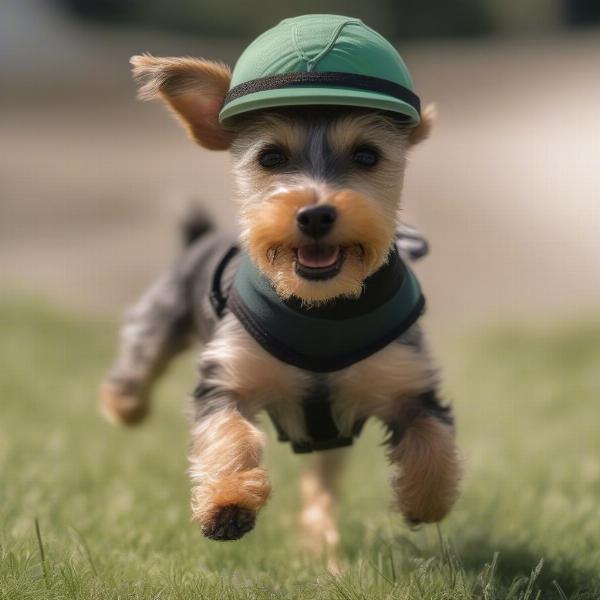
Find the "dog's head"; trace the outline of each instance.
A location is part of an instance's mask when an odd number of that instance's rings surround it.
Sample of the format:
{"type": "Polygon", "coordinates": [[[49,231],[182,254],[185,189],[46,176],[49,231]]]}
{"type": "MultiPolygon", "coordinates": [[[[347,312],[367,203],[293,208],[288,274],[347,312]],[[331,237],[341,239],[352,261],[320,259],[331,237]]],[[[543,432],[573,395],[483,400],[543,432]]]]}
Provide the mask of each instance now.
{"type": "Polygon", "coordinates": [[[241,208],[242,239],[249,255],[282,297],[295,296],[310,304],[325,302],[340,296],[359,296],[365,279],[383,265],[393,244],[407,155],[410,148],[429,135],[435,111],[430,107],[423,112],[420,124],[414,129],[392,114],[368,109],[333,107],[313,107],[274,109],[251,112],[237,117],[225,127],[219,123],[218,116],[229,87],[230,71],[224,64],[189,58],[161,58],[138,56],[132,58],[135,76],[141,82],[140,99],[150,99],[160,95],[188,128],[193,138],[203,147],[214,150],[232,150],[237,199],[241,208]]]}

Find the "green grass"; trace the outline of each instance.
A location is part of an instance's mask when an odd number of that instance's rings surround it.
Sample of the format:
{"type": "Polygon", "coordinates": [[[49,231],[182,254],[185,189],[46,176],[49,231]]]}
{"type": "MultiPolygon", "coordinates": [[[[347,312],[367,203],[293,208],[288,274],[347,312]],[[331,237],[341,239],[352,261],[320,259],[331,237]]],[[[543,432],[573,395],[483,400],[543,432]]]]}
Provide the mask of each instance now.
{"type": "Polygon", "coordinates": [[[256,530],[238,543],[207,542],[190,521],[185,456],[187,439],[182,398],[195,382],[192,358],[181,361],[158,389],[154,413],[146,425],[134,431],[115,430],[103,422],[95,410],[95,389],[112,354],[115,325],[76,318],[33,302],[3,302],[0,306],[0,599],[137,598],[334,599],[467,599],[600,598],[600,325],[586,324],[542,331],[507,326],[445,346],[439,353],[447,369],[446,392],[457,408],[460,444],[468,460],[464,494],[452,516],[442,526],[410,531],[388,509],[387,467],[380,447],[381,431],[372,424],[357,444],[345,480],[341,513],[343,575],[336,579],[299,550],[295,526],[297,474],[306,459],[294,455],[284,446],[271,443],[267,457],[274,485],[273,499],[261,515],[256,530]]]}

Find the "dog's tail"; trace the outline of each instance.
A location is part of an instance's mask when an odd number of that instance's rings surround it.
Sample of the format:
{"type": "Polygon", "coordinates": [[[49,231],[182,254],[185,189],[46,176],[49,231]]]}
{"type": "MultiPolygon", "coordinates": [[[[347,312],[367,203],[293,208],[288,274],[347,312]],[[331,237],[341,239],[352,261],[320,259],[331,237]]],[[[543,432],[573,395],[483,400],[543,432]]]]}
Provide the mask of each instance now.
{"type": "Polygon", "coordinates": [[[209,232],[215,228],[212,220],[204,208],[201,206],[194,204],[187,207],[183,216],[180,221],[180,229],[182,242],[184,247],[188,247],[209,232]]]}

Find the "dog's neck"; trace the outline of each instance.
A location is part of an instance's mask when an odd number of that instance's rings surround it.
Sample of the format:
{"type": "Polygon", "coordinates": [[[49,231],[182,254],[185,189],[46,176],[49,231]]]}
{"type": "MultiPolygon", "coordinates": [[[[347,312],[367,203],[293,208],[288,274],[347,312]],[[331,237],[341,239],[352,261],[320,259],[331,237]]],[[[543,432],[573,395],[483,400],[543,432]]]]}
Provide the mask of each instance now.
{"type": "Polygon", "coordinates": [[[407,330],[422,314],[424,300],[417,279],[400,258],[394,244],[385,264],[375,273],[365,280],[363,292],[359,298],[337,298],[327,303],[309,307],[296,297],[285,300],[278,296],[273,286],[247,256],[243,256],[229,296],[228,307],[257,342],[270,353],[287,363],[312,371],[328,372],[347,367],[381,349],[407,330]]]}
{"type": "Polygon", "coordinates": [[[369,312],[379,307],[394,295],[402,283],[405,272],[405,268],[394,245],[391,249],[385,262],[379,269],[364,281],[360,297],[338,296],[326,301],[312,304],[306,302],[302,299],[294,296],[281,300],[288,306],[297,312],[313,317],[329,319],[346,319],[356,317],[369,312]]]}

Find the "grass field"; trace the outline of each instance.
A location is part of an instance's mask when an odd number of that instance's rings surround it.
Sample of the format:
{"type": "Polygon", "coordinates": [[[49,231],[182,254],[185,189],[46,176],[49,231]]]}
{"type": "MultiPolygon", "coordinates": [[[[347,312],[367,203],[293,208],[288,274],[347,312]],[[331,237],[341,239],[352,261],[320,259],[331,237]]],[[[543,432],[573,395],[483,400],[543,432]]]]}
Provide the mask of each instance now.
{"type": "Polygon", "coordinates": [[[294,513],[298,506],[295,479],[304,461],[274,442],[267,453],[274,486],[273,498],[260,517],[257,529],[238,543],[206,542],[190,520],[185,454],[187,441],[182,399],[195,382],[192,359],[183,359],[160,386],[151,420],[137,431],[112,429],[96,415],[95,388],[112,354],[115,325],[72,317],[38,303],[18,301],[0,303],[0,596],[1,600],[91,598],[232,599],[467,599],[600,598],[600,324],[583,324],[545,331],[508,326],[437,349],[447,369],[446,392],[457,408],[460,444],[468,461],[464,493],[453,515],[439,528],[429,526],[413,533],[388,511],[387,471],[377,426],[372,424],[357,444],[344,483],[345,494],[341,509],[343,574],[336,579],[298,550],[294,513]]]}

